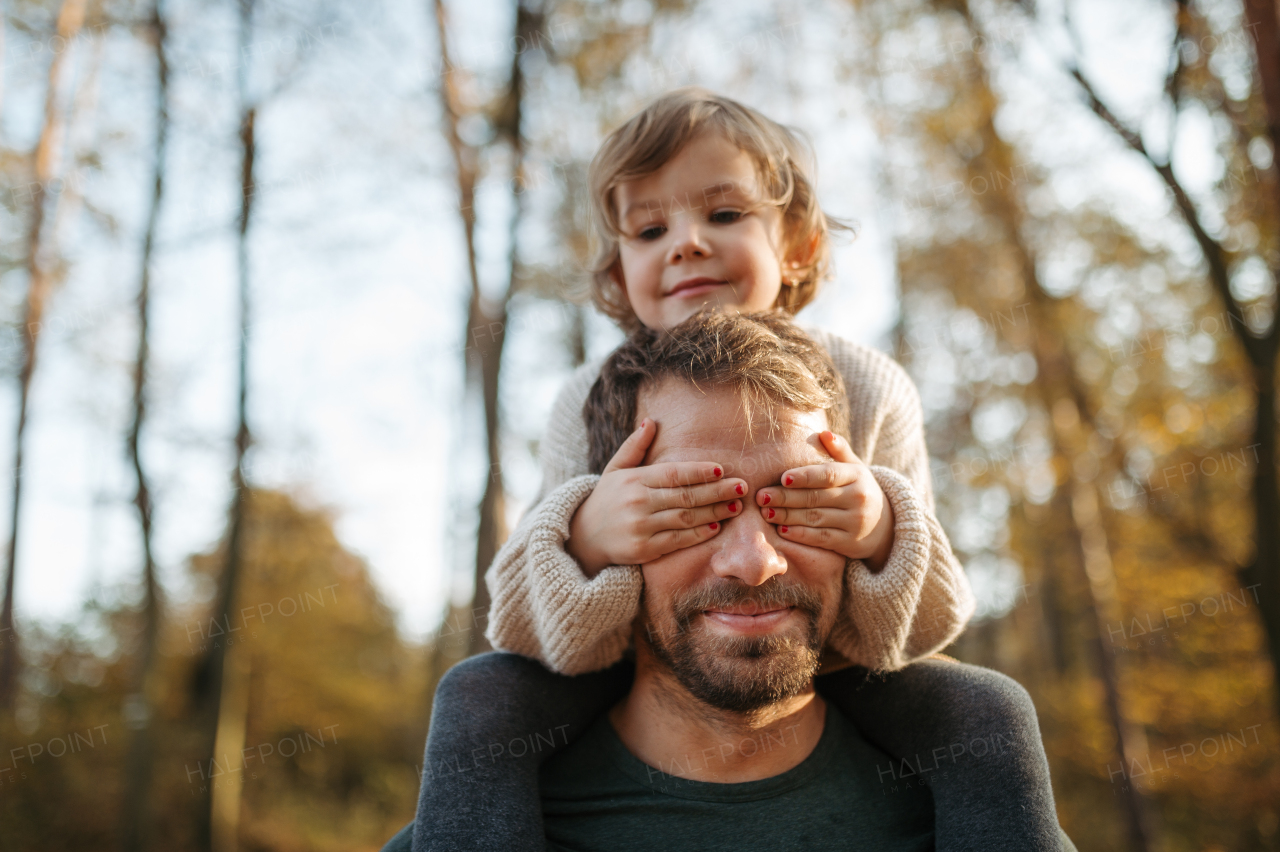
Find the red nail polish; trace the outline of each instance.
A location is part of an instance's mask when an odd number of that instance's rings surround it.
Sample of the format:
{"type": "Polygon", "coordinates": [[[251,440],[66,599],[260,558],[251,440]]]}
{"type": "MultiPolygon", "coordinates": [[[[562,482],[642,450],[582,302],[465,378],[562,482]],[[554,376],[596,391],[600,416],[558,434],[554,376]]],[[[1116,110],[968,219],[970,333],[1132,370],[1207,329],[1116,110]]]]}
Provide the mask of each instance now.
{"type": "Polygon", "coordinates": [[[745,494],[745,489],[742,484],[735,485],[735,493],[741,496],[745,494]]]}
{"type": "Polygon", "coordinates": [[[738,512],[738,504],[736,500],[730,502],[727,507],[730,512],[738,512]]]}
{"type": "Polygon", "coordinates": [[[716,477],[720,477],[722,474],[722,469],[718,466],[713,469],[713,475],[716,477]]]}
{"type": "Polygon", "coordinates": [[[714,521],[709,524],[710,531],[717,531],[719,527],[719,523],[714,521]]]}
{"type": "Polygon", "coordinates": [[[762,505],[768,505],[771,501],[771,495],[767,493],[763,493],[762,505]]]}
{"type": "Polygon", "coordinates": [[[794,480],[791,475],[787,475],[784,479],[784,485],[788,486],[792,485],[794,480]]]}
{"type": "Polygon", "coordinates": [[[771,508],[767,510],[769,519],[773,519],[775,517],[776,513],[774,509],[771,508]]]}
{"type": "Polygon", "coordinates": [[[789,529],[787,526],[779,526],[779,531],[782,533],[788,533],[789,529]]]}

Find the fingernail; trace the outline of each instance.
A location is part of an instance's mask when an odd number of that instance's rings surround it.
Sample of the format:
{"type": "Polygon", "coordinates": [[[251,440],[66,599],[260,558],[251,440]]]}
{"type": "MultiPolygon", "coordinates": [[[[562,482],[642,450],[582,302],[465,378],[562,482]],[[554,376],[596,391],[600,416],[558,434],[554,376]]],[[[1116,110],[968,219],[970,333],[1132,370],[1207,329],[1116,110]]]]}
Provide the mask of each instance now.
{"type": "Polygon", "coordinates": [[[762,505],[768,505],[771,501],[771,495],[766,492],[763,495],[762,501],[762,505]]]}
{"type": "Polygon", "coordinates": [[[738,512],[738,504],[736,500],[730,502],[727,507],[730,512],[738,512]]]}
{"type": "Polygon", "coordinates": [[[789,527],[785,526],[779,526],[779,531],[782,533],[788,533],[789,529],[789,527]]]}
{"type": "Polygon", "coordinates": [[[719,527],[719,523],[714,521],[709,524],[710,531],[717,531],[719,527]]]}
{"type": "Polygon", "coordinates": [[[788,475],[784,477],[784,485],[788,486],[792,485],[794,480],[792,475],[788,475]]]}
{"type": "Polygon", "coordinates": [[[774,509],[771,508],[767,510],[768,513],[767,518],[772,519],[775,517],[776,513],[774,509]]]}
{"type": "Polygon", "coordinates": [[[743,496],[745,493],[745,489],[743,485],[739,484],[735,486],[735,493],[740,496],[743,496]]]}
{"type": "Polygon", "coordinates": [[[720,477],[722,474],[722,469],[718,466],[713,469],[713,475],[716,477],[720,477]]]}

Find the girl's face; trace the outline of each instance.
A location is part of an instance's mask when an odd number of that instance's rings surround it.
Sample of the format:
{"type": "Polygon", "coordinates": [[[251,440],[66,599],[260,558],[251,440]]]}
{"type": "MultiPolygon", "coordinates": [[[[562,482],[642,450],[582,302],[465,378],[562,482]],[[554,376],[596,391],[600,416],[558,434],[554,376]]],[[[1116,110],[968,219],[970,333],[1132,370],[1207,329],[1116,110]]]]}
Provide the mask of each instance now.
{"type": "Polygon", "coordinates": [[[781,289],[783,251],[781,212],[775,207],[761,204],[756,170],[750,156],[717,133],[707,133],[693,140],[654,174],[619,184],[613,193],[621,230],[619,267],[614,272],[639,320],[649,328],[669,328],[690,317],[706,304],[742,312],[764,311],[773,307],[781,289]]]}

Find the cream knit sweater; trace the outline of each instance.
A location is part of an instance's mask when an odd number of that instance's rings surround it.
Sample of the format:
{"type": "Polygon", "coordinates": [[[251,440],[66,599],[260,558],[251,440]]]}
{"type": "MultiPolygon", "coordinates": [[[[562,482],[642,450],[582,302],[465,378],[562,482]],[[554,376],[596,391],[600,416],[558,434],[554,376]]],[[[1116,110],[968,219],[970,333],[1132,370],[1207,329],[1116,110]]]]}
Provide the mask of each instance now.
{"type": "MultiPolygon", "coordinates": [[[[847,661],[876,670],[895,670],[945,647],[959,634],[975,609],[968,582],[935,515],[919,395],[903,368],[882,353],[824,332],[809,330],[812,337],[826,347],[845,382],[851,409],[851,447],[871,470],[894,509],[894,544],[883,570],[872,573],[860,559],[848,562],[842,611],[827,645],[847,661]]],[[[495,648],[533,657],[565,675],[601,670],[620,660],[630,643],[632,622],[638,613],[643,581],[640,566],[613,566],[588,579],[565,549],[571,518],[600,478],[588,473],[588,442],[582,411],[602,361],[579,367],[557,397],[541,448],[543,484],[537,500],[500,551],[485,577],[493,600],[486,636],[495,648]]],[[[824,668],[839,668],[841,662],[824,656],[824,668]]]]}

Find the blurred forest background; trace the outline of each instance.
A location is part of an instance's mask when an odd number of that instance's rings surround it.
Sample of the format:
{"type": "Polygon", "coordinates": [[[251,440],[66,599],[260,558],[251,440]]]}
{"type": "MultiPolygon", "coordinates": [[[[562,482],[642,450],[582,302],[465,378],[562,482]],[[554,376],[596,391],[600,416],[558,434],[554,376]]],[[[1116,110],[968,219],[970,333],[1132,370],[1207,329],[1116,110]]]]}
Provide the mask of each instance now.
{"type": "Polygon", "coordinates": [[[555,391],[573,366],[608,352],[620,335],[584,303],[585,167],[601,137],[657,92],[696,82],[744,101],[812,136],[825,208],[860,225],[857,241],[837,247],[837,279],[801,319],[890,351],[912,372],[924,401],[940,514],[980,598],[979,615],[951,653],[1015,676],[1037,700],[1062,824],[1081,850],[1280,850],[1280,481],[1276,436],[1277,282],[1280,278],[1280,25],[1274,0],[1016,2],[1012,0],[621,0],[290,2],[283,0],[4,0],[0,89],[0,313],[4,376],[0,444],[13,474],[0,495],[8,538],[0,628],[0,849],[375,850],[413,815],[433,686],[447,666],[483,647],[485,591],[474,583],[537,488],[537,441],[555,391]]]}

